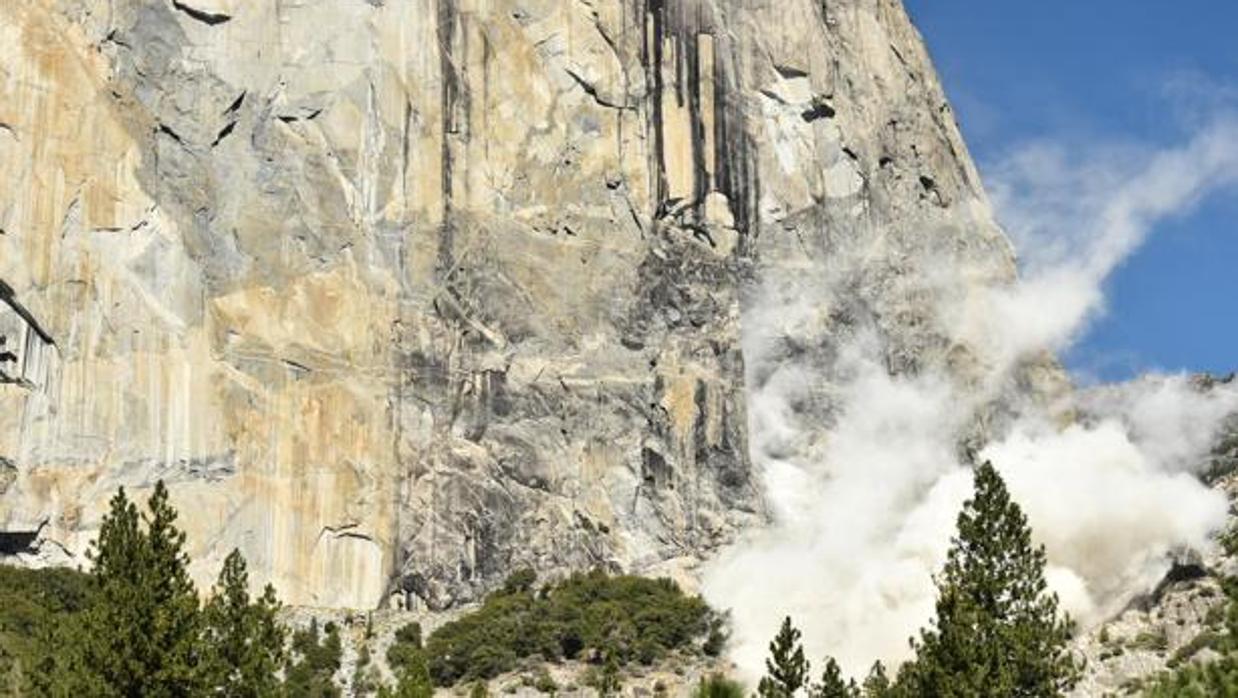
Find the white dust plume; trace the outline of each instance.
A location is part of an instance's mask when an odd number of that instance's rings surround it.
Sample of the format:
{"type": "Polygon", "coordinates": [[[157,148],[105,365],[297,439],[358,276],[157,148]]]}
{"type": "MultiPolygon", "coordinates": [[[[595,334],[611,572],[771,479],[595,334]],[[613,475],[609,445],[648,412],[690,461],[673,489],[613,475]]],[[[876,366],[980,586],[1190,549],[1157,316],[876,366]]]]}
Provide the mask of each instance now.
{"type": "Polygon", "coordinates": [[[933,289],[933,321],[970,353],[968,378],[944,358],[892,376],[887,359],[892,347],[871,317],[837,321],[855,287],[848,281],[869,261],[865,254],[834,250],[825,275],[791,288],[760,288],[746,304],[743,317],[753,461],[763,475],[774,522],[721,553],[706,569],[703,589],[711,602],[733,612],[735,659],[745,673],[759,675],[767,643],[784,615],[794,617],[813,661],[832,654],[849,673],[863,673],[875,659],[897,664],[908,654],[907,639],[931,618],[935,594],[931,577],[944,561],[958,510],[971,491],[970,460],[989,459],[998,467],[1048,553],[1050,582],[1069,612],[1085,624],[1099,619],[1164,574],[1176,549],[1205,546],[1226,517],[1226,501],[1190,472],[1202,462],[1223,417],[1238,409],[1238,387],[1223,385],[1204,393],[1182,376],[1151,377],[1121,386],[1069,394],[1054,405],[1009,394],[1028,363],[1069,346],[1103,308],[1103,282],[1166,217],[1187,213],[1203,198],[1238,181],[1238,120],[1219,117],[1182,145],[1165,149],[1113,148],[1069,152],[1043,143],[1020,151],[988,174],[998,211],[1021,256],[1020,282],[960,291],[947,274],[920,274],[933,289]],[[804,346],[825,335],[836,345],[827,352],[804,346]]]}

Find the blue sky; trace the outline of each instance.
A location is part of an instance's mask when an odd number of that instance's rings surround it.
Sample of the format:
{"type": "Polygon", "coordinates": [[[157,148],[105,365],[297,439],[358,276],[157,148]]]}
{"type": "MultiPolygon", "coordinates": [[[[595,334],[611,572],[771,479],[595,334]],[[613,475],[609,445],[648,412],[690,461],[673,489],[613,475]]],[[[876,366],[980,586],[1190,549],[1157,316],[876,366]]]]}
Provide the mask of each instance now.
{"type": "MultiPolygon", "coordinates": [[[[906,0],[907,8],[925,38],[971,150],[982,170],[992,172],[1016,150],[1030,143],[1054,143],[1069,152],[1126,148],[1169,149],[1186,142],[1208,116],[1238,110],[1238,3],[1227,0],[1190,0],[1171,6],[1150,0],[1042,0],[1035,2],[960,0],[906,0]]],[[[1186,212],[1155,223],[1146,242],[1117,268],[1105,284],[1107,307],[1064,358],[1082,376],[1113,381],[1145,370],[1230,372],[1238,368],[1238,187],[1212,192],[1186,212]]]]}

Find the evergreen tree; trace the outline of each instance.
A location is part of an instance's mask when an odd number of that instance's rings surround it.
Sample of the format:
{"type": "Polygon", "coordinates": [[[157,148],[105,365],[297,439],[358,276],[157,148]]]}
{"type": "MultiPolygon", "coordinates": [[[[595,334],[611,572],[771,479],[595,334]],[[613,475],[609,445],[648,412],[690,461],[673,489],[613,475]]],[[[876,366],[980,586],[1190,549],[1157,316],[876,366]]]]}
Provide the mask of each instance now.
{"type": "Polygon", "coordinates": [[[820,683],[816,684],[810,691],[812,698],[858,698],[859,691],[853,680],[848,681],[843,678],[840,667],[834,658],[827,657],[820,683]]]}
{"type": "Polygon", "coordinates": [[[912,695],[939,696],[944,698],[982,696],[1038,697],[1060,695],[1076,683],[1079,671],[1067,648],[1073,626],[1058,610],[1057,598],[1047,590],[1044,577],[1045,555],[1043,548],[1033,546],[1028,522],[993,466],[987,462],[975,469],[975,495],[965,503],[942,576],[937,580],[938,597],[934,627],[922,631],[919,641],[911,641],[917,656],[900,671],[898,689],[912,695]]]}
{"type": "Polygon", "coordinates": [[[184,549],[184,534],[175,527],[176,513],[169,502],[167,488],[159,481],[148,503],[149,514],[143,517],[121,488],[113,498],[91,555],[91,601],[78,622],[61,628],[57,634],[62,656],[45,663],[43,687],[54,693],[74,693],[95,696],[183,696],[199,694],[204,690],[199,641],[200,621],[197,595],[187,571],[188,559],[184,549]],[[147,531],[140,526],[144,517],[147,531]]]}
{"type": "Polygon", "coordinates": [[[406,655],[404,664],[396,670],[397,678],[397,686],[392,698],[429,698],[433,696],[434,689],[427,659],[424,653],[420,649],[406,655]]]}
{"type": "Polygon", "coordinates": [[[884,666],[881,661],[876,661],[872,666],[868,675],[863,684],[862,691],[863,698],[885,698],[891,695],[892,688],[891,683],[884,666]]]}
{"type": "MultiPolygon", "coordinates": [[[[352,694],[356,696],[369,696],[380,684],[378,670],[373,664],[369,645],[363,643],[359,649],[351,684],[352,694]]],[[[367,624],[367,636],[371,636],[368,623],[367,624]]]]}
{"type": "Polygon", "coordinates": [[[238,550],[234,550],[226,559],[210,600],[204,610],[205,634],[202,641],[207,653],[206,669],[210,685],[217,694],[231,698],[259,698],[276,694],[279,684],[276,674],[282,663],[285,634],[276,617],[280,605],[271,586],[267,585],[262,596],[251,602],[246,562],[238,550]]]}
{"type": "Polygon", "coordinates": [[[800,641],[801,633],[792,625],[790,617],[785,617],[778,633],[769,646],[770,656],[766,661],[766,676],[758,683],[758,695],[762,698],[791,698],[805,685],[809,672],[809,664],[805,657],[800,641]]]}
{"type": "MultiPolygon", "coordinates": [[[[31,692],[42,695],[123,696],[191,696],[260,697],[277,695],[281,687],[276,674],[283,658],[284,632],[275,617],[279,606],[270,585],[256,601],[250,598],[245,560],[237,550],[228,556],[209,602],[202,608],[189,574],[184,533],[179,530],[166,486],[158,481],[149,500],[147,514],[143,516],[121,487],[112,499],[89,556],[94,566],[86,578],[80,612],[67,614],[52,628],[41,631],[39,656],[33,667],[31,692]]],[[[338,666],[338,636],[333,651],[338,666]]]]}
{"type": "Polygon", "coordinates": [[[398,629],[387,652],[388,664],[396,677],[397,683],[394,691],[388,689],[379,695],[393,698],[429,698],[433,693],[433,683],[428,659],[423,645],[422,630],[419,623],[411,622],[398,629]]]}

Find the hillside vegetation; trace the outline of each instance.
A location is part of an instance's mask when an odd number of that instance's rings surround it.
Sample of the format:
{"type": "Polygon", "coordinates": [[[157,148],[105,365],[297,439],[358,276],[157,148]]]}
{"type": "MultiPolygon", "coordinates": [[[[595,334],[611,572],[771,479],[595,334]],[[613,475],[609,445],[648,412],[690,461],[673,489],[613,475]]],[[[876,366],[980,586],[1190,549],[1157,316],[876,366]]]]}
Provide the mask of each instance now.
{"type": "MultiPolygon", "coordinates": [[[[439,686],[486,696],[489,680],[519,672],[525,686],[550,695],[560,690],[545,667],[567,662],[587,668],[579,681],[604,696],[621,692],[625,676],[636,667],[717,656],[726,649],[726,618],[669,580],[591,571],[540,584],[532,570],[519,570],[476,608],[424,635],[417,622],[398,628],[384,656],[396,681],[385,683],[372,662],[370,643],[360,646],[351,681],[344,677],[340,628],[314,622],[293,632],[278,621],[279,602],[269,586],[261,596],[251,597],[244,558],[235,552],[227,558],[216,584],[203,596],[188,579],[184,537],[161,484],[142,515],[122,490],[117,493],[92,550],[90,571],[0,569],[0,696],[306,696],[377,695],[381,697],[429,698],[439,686]]],[[[1044,581],[1044,549],[1033,545],[1029,525],[995,469],[986,463],[975,468],[976,494],[963,507],[945,567],[937,578],[938,598],[935,621],[911,641],[915,657],[891,673],[878,661],[862,684],[845,678],[833,658],[826,657],[815,674],[791,618],[786,618],[771,645],[765,676],[755,689],[759,698],[912,698],[916,696],[1061,696],[1075,686],[1081,666],[1067,647],[1073,628],[1044,581]]],[[[1144,690],[1150,697],[1238,695],[1238,582],[1230,582],[1224,619],[1174,662],[1175,669],[1130,690],[1144,690]]],[[[695,685],[695,696],[738,698],[746,689],[723,675],[710,675],[695,685]]],[[[1224,543],[1238,551],[1238,536],[1230,535],[1224,543]]]]}

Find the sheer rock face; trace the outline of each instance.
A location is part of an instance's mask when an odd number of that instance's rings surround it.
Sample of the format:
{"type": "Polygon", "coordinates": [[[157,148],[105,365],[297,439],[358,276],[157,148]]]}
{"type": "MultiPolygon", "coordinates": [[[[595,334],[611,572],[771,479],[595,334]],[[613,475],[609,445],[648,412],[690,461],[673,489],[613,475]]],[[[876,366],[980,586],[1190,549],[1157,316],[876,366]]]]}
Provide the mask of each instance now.
{"type": "MultiPolygon", "coordinates": [[[[923,296],[941,269],[968,288],[1007,283],[1015,276],[1011,251],[997,227],[919,38],[897,0],[417,0],[0,0],[0,282],[0,328],[16,358],[0,368],[0,554],[31,562],[80,562],[117,485],[142,494],[160,477],[173,489],[201,580],[236,546],[289,603],[365,607],[393,599],[440,608],[473,598],[518,565],[553,571],[601,565],[640,571],[681,571],[765,515],[750,455],[741,331],[748,288],[795,294],[795,280],[821,276],[841,249],[864,252],[848,272],[853,301],[886,336],[892,371],[945,362],[965,381],[970,359],[923,296]]],[[[835,326],[808,328],[809,350],[827,352],[835,326]]]]}

